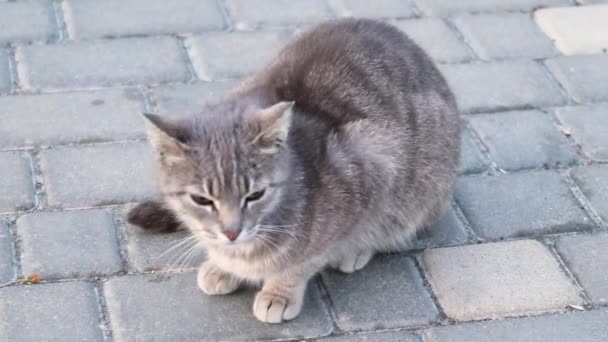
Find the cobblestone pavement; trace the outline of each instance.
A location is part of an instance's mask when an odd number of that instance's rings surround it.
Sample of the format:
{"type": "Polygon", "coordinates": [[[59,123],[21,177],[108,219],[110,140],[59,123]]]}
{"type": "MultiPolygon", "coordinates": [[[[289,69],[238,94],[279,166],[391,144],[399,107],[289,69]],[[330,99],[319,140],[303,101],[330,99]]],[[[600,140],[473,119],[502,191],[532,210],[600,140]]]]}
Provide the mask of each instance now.
{"type": "Polygon", "coordinates": [[[0,1],[0,341],[284,340],[367,341],[608,341],[608,41],[608,0],[321,0],[295,1],[279,0],[96,0],[0,1]],[[387,19],[412,36],[436,60],[455,91],[463,114],[463,170],[451,209],[431,234],[423,234],[410,251],[377,257],[365,270],[349,276],[327,271],[311,281],[304,310],[295,321],[277,326],[254,321],[251,290],[220,298],[204,296],[196,287],[194,260],[177,260],[178,253],[162,253],[184,234],[145,234],[123,222],[123,215],[133,203],[155,195],[153,156],[146,141],[141,111],[183,116],[265,63],[287,39],[321,19],[353,15],[387,19]],[[40,284],[24,285],[23,278],[37,272],[43,276],[40,284]]]}

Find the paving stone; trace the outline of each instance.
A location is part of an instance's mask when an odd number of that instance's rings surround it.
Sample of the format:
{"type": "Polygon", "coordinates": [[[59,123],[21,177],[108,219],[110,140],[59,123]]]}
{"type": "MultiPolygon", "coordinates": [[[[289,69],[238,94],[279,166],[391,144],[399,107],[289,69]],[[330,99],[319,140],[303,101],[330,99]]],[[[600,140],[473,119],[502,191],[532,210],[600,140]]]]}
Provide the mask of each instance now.
{"type": "Polygon", "coordinates": [[[226,0],[226,4],[230,15],[233,17],[236,28],[248,30],[257,28],[261,26],[293,25],[313,23],[331,17],[331,12],[328,3],[324,0],[293,1],[285,0],[267,0],[263,2],[254,2],[247,0],[226,0]]]}
{"type": "Polygon", "coordinates": [[[175,81],[184,81],[191,78],[186,62],[186,58],[179,43],[176,39],[168,37],[153,37],[149,38],[135,38],[49,45],[35,45],[19,47],[16,52],[22,84],[26,90],[76,88],[87,88],[123,84],[157,83],[175,81]]]}
{"type": "Polygon", "coordinates": [[[572,171],[571,175],[585,196],[590,202],[593,207],[604,221],[604,222],[608,222],[608,165],[595,165],[590,167],[580,167],[572,171]]]}
{"type": "Polygon", "coordinates": [[[569,268],[589,295],[593,303],[600,305],[608,304],[608,275],[605,271],[608,267],[608,234],[596,234],[598,235],[575,236],[569,236],[561,238],[556,245],[558,251],[562,256],[569,268]]]}
{"type": "Polygon", "coordinates": [[[582,300],[579,296],[575,287],[561,270],[558,263],[545,246],[533,240],[514,241],[443,248],[426,250],[420,257],[423,267],[427,273],[429,281],[440,304],[448,316],[457,320],[467,320],[526,314],[549,310],[562,309],[571,304],[581,304],[582,300]]]}
{"type": "Polygon", "coordinates": [[[445,65],[440,67],[456,95],[460,109],[464,112],[479,112],[512,108],[550,106],[564,104],[565,101],[557,84],[550,79],[540,65],[530,61],[510,61],[504,62],[477,64],[445,65]]]}
{"type": "Polygon", "coordinates": [[[468,235],[453,206],[450,206],[437,223],[434,224],[430,229],[419,232],[417,236],[417,240],[415,244],[417,248],[427,248],[431,247],[457,245],[465,243],[468,239],[468,235]]]}
{"type": "Polygon", "coordinates": [[[191,32],[199,32],[207,30],[222,30],[225,26],[223,15],[216,1],[210,0],[174,0],[169,2],[162,0],[107,0],[103,1],[89,0],[70,0],[63,6],[67,8],[66,15],[67,26],[72,38],[78,39],[85,38],[146,34],[161,34],[191,32]]]}
{"type": "Polygon", "coordinates": [[[82,207],[132,202],[151,197],[157,194],[153,152],[148,144],[143,143],[121,143],[59,148],[44,151],[41,155],[41,164],[44,176],[49,205],[53,207],[82,207]]]}
{"type": "Polygon", "coordinates": [[[0,107],[3,111],[2,122],[0,129],[0,147],[15,147],[46,146],[60,144],[106,141],[139,138],[145,136],[144,122],[141,116],[142,107],[136,90],[129,89],[121,90],[117,89],[105,91],[67,93],[42,95],[0,97],[0,107]]]}
{"type": "Polygon", "coordinates": [[[519,13],[506,15],[487,14],[458,16],[452,20],[475,51],[482,59],[489,60],[500,58],[544,58],[556,55],[557,51],[550,40],[543,33],[534,22],[529,14],[519,13]]]}
{"type": "Polygon", "coordinates": [[[349,331],[360,330],[383,329],[426,324],[432,323],[437,319],[438,313],[411,258],[401,255],[378,255],[364,269],[352,274],[344,274],[331,270],[323,273],[323,278],[328,290],[336,315],[337,325],[343,330],[349,331]]]}
{"type": "Polygon", "coordinates": [[[584,56],[586,55],[563,57],[559,57],[546,61],[546,64],[574,100],[578,102],[591,102],[604,101],[608,100],[608,54],[584,56]]]}
{"type": "Polygon", "coordinates": [[[452,63],[468,61],[472,59],[473,55],[467,46],[458,38],[457,34],[446,25],[441,19],[433,18],[426,18],[422,19],[399,21],[392,23],[404,32],[419,45],[435,60],[439,62],[452,63]]]}
{"type": "Polygon", "coordinates": [[[11,89],[12,85],[11,84],[10,70],[9,72],[8,51],[0,48],[0,93],[8,93],[11,89]]]}
{"type": "Polygon", "coordinates": [[[499,239],[507,237],[534,236],[544,234],[587,230],[592,228],[592,222],[585,213],[565,182],[557,172],[551,171],[535,171],[537,172],[516,173],[499,176],[472,176],[461,178],[458,183],[456,191],[456,198],[464,213],[473,228],[480,236],[490,239],[499,239]]]}
{"type": "Polygon", "coordinates": [[[590,158],[595,161],[608,162],[608,114],[608,105],[602,104],[588,106],[560,108],[556,110],[557,116],[563,127],[574,139],[582,148],[583,152],[590,158]]]}
{"type": "Polygon", "coordinates": [[[51,1],[24,1],[18,2],[0,3],[0,45],[10,42],[46,41],[56,37],[58,30],[56,27],[54,15],[52,9],[51,1]]]}
{"type": "Polygon", "coordinates": [[[507,170],[516,170],[528,168],[535,168],[565,166],[574,164],[579,160],[575,147],[570,144],[566,138],[550,120],[549,116],[539,111],[520,111],[512,112],[497,113],[471,116],[469,121],[488,149],[491,159],[495,161],[498,167],[507,170]]]}
{"type": "Polygon", "coordinates": [[[334,0],[333,2],[329,1],[332,3],[340,16],[364,17],[371,18],[406,18],[416,16],[416,11],[413,2],[408,0],[381,0],[373,2],[375,3],[371,7],[369,1],[363,0],[334,0]]]}
{"type": "Polygon", "coordinates": [[[421,341],[417,336],[412,333],[404,331],[398,331],[394,332],[368,332],[350,335],[346,335],[335,337],[330,337],[325,339],[321,339],[318,341],[331,342],[399,342],[416,342],[421,341]]]}
{"type": "Polygon", "coordinates": [[[6,224],[7,223],[0,219],[0,284],[8,282],[14,278],[13,263],[13,259],[11,243],[11,235],[6,224]]]}
{"type": "Polygon", "coordinates": [[[487,169],[487,164],[484,160],[479,149],[475,144],[473,140],[472,133],[464,126],[461,132],[461,149],[460,172],[465,174],[470,173],[476,173],[481,172],[487,169]]]}
{"type": "Polygon", "coordinates": [[[287,32],[274,32],[249,32],[215,33],[206,34],[188,39],[186,44],[191,54],[195,70],[200,79],[205,80],[240,77],[258,71],[274,58],[278,52],[289,39],[287,32]]]}
{"type": "Polygon", "coordinates": [[[253,317],[252,308],[254,296],[253,291],[240,291],[234,294],[225,296],[206,296],[196,286],[196,273],[183,273],[179,274],[143,276],[127,276],[113,279],[107,282],[104,287],[115,341],[146,340],[161,337],[172,340],[239,340],[292,338],[299,337],[312,337],[330,334],[332,327],[322,304],[318,288],[311,282],[303,310],[295,320],[278,325],[261,323],[253,317]]]}
{"type": "MultiPolygon", "coordinates": [[[[127,255],[130,266],[139,272],[163,270],[164,271],[177,271],[190,269],[199,267],[204,259],[204,251],[198,248],[199,252],[191,255],[191,257],[186,257],[186,255],[194,245],[194,241],[186,244],[185,239],[189,238],[190,234],[185,230],[170,233],[148,232],[135,226],[127,224],[125,232],[127,243],[127,255]]],[[[123,216],[125,216],[130,207],[124,211],[123,216]]]]}
{"type": "Polygon", "coordinates": [[[111,213],[104,210],[79,210],[75,211],[51,212],[41,212],[29,214],[21,217],[17,223],[17,229],[21,239],[21,256],[23,274],[41,273],[45,279],[54,278],[68,278],[82,276],[94,276],[111,274],[122,270],[122,265],[119,253],[116,234],[111,213]]]}
{"type": "Polygon", "coordinates": [[[595,6],[585,6],[553,8],[540,9],[534,12],[534,18],[543,31],[554,41],[557,48],[565,55],[586,54],[602,53],[608,51],[608,21],[605,20],[608,15],[608,5],[597,5],[595,6]]]}
{"type": "Polygon", "coordinates": [[[152,96],[155,103],[155,110],[160,114],[175,117],[181,117],[200,112],[208,102],[212,102],[219,101],[226,91],[236,85],[236,81],[217,81],[212,83],[180,84],[163,86],[153,89],[152,96]]]}
{"type": "Polygon", "coordinates": [[[26,210],[33,207],[35,202],[34,195],[33,177],[31,171],[31,161],[30,157],[23,153],[19,152],[0,152],[0,165],[3,165],[0,169],[0,193],[3,193],[0,197],[0,212],[6,212],[22,210],[26,210]]]}
{"type": "Polygon", "coordinates": [[[541,7],[564,5],[572,5],[572,0],[512,0],[508,1],[500,0],[463,0],[459,1],[449,0],[416,0],[419,9],[428,15],[441,16],[446,16],[466,12],[501,12],[524,11],[531,11],[536,8],[541,7]]]}
{"type": "Polygon", "coordinates": [[[604,341],[608,339],[608,327],[605,323],[608,319],[608,310],[602,309],[597,311],[564,313],[538,317],[530,317],[493,321],[488,321],[470,324],[431,328],[424,333],[425,342],[472,342],[493,341],[516,342],[525,341],[548,342],[566,341],[589,342],[604,341]]]}
{"type": "Polygon", "coordinates": [[[11,341],[104,341],[100,324],[95,292],[91,284],[80,282],[64,282],[47,284],[23,286],[13,286],[0,289],[0,316],[3,320],[0,324],[0,340],[11,341]]]}

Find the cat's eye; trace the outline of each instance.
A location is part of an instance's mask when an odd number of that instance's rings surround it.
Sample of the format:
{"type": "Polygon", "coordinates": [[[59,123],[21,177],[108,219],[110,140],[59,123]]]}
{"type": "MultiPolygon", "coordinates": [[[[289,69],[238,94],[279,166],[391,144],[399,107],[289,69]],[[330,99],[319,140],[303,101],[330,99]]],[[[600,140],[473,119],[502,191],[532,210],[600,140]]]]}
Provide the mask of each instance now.
{"type": "Polygon", "coordinates": [[[208,198],[198,195],[190,195],[192,201],[201,206],[213,206],[214,204],[214,202],[208,198]]]}
{"type": "Polygon", "coordinates": [[[246,197],[246,201],[247,203],[256,201],[260,199],[264,196],[265,192],[265,189],[264,189],[252,193],[246,197]]]}

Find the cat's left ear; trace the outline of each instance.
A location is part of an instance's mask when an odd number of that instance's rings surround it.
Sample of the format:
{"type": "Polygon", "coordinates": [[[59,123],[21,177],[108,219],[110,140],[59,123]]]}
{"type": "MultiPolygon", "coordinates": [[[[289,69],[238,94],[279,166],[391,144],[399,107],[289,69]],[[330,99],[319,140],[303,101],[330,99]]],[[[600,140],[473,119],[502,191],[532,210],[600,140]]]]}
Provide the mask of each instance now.
{"type": "Polygon", "coordinates": [[[145,118],[147,131],[148,139],[158,154],[162,157],[173,160],[183,157],[188,148],[183,141],[185,137],[183,127],[178,123],[156,114],[144,113],[143,116],[145,118]]]}
{"type": "Polygon", "coordinates": [[[259,146],[262,153],[269,154],[275,153],[282,145],[286,143],[292,120],[292,110],[295,102],[291,101],[289,102],[279,102],[256,113],[255,119],[255,123],[258,127],[258,133],[252,142],[259,146]]]}

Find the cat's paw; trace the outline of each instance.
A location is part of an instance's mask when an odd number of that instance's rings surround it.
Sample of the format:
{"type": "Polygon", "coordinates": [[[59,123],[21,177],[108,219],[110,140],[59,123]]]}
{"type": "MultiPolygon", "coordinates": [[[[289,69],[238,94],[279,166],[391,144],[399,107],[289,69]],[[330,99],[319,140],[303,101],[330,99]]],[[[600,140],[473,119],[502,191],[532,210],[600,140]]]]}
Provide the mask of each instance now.
{"type": "Polygon", "coordinates": [[[289,298],[261,290],[256,296],[253,309],[255,317],[262,322],[271,323],[281,323],[281,322],[293,319],[300,313],[302,306],[303,298],[289,298]]]}
{"type": "Polygon", "coordinates": [[[367,265],[371,259],[373,257],[374,253],[370,251],[364,251],[366,252],[350,253],[346,254],[340,259],[331,263],[330,262],[330,266],[341,271],[345,273],[353,273],[353,272],[361,269],[367,265]]]}
{"type": "Polygon", "coordinates": [[[240,281],[233,276],[206,262],[199,269],[197,277],[197,282],[200,289],[205,293],[209,295],[222,295],[231,293],[238,289],[240,285],[240,281]]]}

